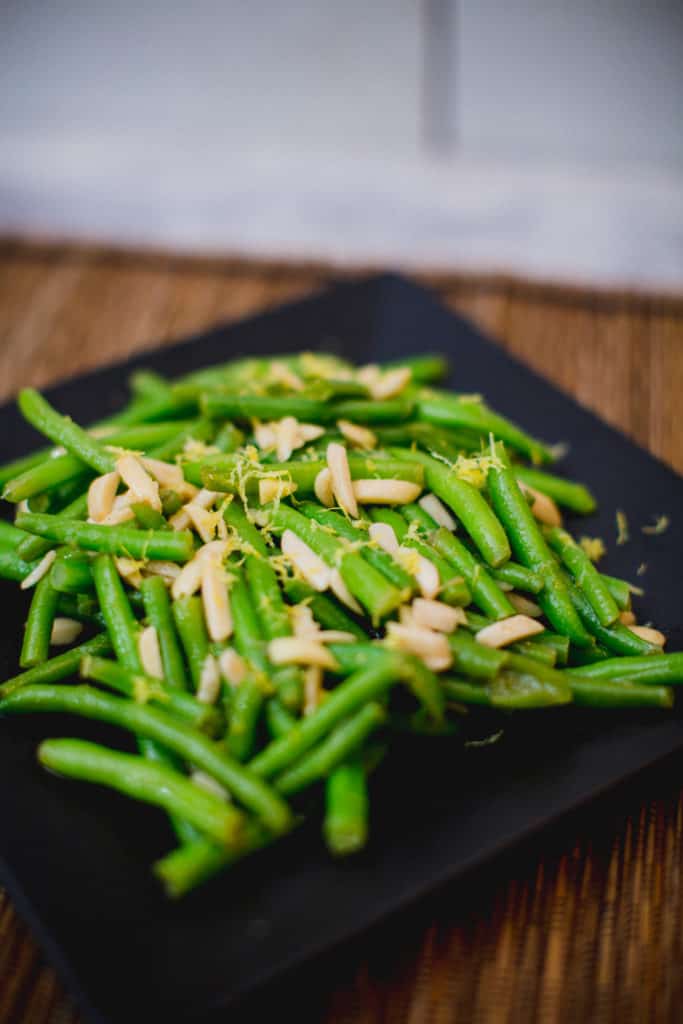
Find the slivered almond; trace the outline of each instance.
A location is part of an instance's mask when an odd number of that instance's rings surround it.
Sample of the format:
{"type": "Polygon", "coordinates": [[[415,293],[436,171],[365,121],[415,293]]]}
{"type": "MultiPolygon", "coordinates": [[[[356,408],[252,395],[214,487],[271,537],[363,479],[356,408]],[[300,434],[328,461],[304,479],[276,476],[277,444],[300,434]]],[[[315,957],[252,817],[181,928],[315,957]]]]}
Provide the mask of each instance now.
{"type": "Polygon", "coordinates": [[[304,443],[308,443],[321,437],[325,431],[324,427],[316,424],[300,423],[299,426],[299,436],[304,443]]]}
{"type": "Polygon", "coordinates": [[[326,456],[331,475],[332,489],[335,497],[344,512],[353,518],[358,518],[358,507],[351,478],[346,448],[337,442],[332,442],[328,445],[326,456]]]}
{"type": "Polygon", "coordinates": [[[303,715],[307,716],[315,712],[320,704],[322,693],[323,672],[319,666],[313,665],[309,665],[304,672],[304,699],[302,711],[303,715]]]}
{"type": "Polygon", "coordinates": [[[174,600],[184,597],[192,596],[199,590],[202,580],[203,564],[203,560],[199,554],[184,565],[172,584],[171,593],[174,600]]]}
{"type": "Polygon", "coordinates": [[[143,629],[138,635],[138,651],[143,670],[147,675],[157,679],[164,679],[164,673],[162,660],[157,631],[155,627],[151,625],[143,629]]]}
{"type": "Polygon", "coordinates": [[[148,504],[157,511],[161,511],[161,502],[159,494],[159,485],[150,475],[136,456],[127,454],[120,457],[116,463],[116,469],[124,483],[136,496],[136,500],[148,504]]]}
{"type": "Polygon", "coordinates": [[[666,636],[660,631],[651,627],[639,625],[631,625],[629,628],[632,633],[649,643],[660,647],[664,647],[667,641],[666,636]]]}
{"type": "Polygon", "coordinates": [[[515,615],[490,624],[477,632],[475,638],[480,644],[492,648],[500,648],[544,631],[544,626],[534,619],[524,615],[515,615]]]}
{"type": "Polygon", "coordinates": [[[253,428],[254,439],[259,449],[266,451],[275,448],[277,443],[276,430],[276,422],[263,423],[255,421],[253,428]]]}
{"type": "Polygon", "coordinates": [[[414,576],[423,597],[430,599],[435,598],[440,588],[440,579],[438,571],[434,564],[414,549],[401,546],[396,554],[396,558],[406,571],[414,576]]]}
{"type": "Polygon", "coordinates": [[[429,493],[424,495],[420,498],[418,503],[423,509],[437,524],[451,531],[455,531],[458,528],[455,520],[446,506],[434,493],[429,493]]]}
{"type": "Polygon", "coordinates": [[[196,530],[203,542],[207,544],[218,538],[222,540],[227,539],[227,526],[220,511],[212,511],[205,509],[193,502],[189,502],[184,508],[190,518],[191,524],[196,530]]]}
{"type": "Polygon", "coordinates": [[[120,428],[113,424],[103,425],[98,426],[87,429],[87,432],[90,436],[96,439],[102,439],[116,433],[120,428]]]}
{"type": "Polygon", "coordinates": [[[184,488],[185,482],[181,467],[158,459],[146,457],[141,457],[140,461],[143,466],[156,480],[163,487],[177,490],[184,488]]]}
{"type": "Polygon", "coordinates": [[[167,584],[171,584],[178,576],[181,570],[180,566],[175,563],[167,561],[149,561],[145,567],[144,572],[145,575],[157,575],[162,577],[167,584]]]}
{"type": "Polygon", "coordinates": [[[542,617],[543,612],[539,605],[522,595],[515,592],[509,592],[508,598],[513,607],[521,614],[534,618],[542,617]]]}
{"type": "Polygon", "coordinates": [[[291,636],[293,637],[281,637],[271,640],[268,646],[268,658],[275,665],[292,664],[317,666],[321,668],[333,670],[338,667],[336,660],[328,649],[321,643],[316,640],[303,637],[291,636]]]}
{"type": "Polygon", "coordinates": [[[376,399],[381,400],[394,397],[402,391],[410,381],[412,376],[410,368],[406,367],[399,367],[382,373],[377,381],[371,389],[372,397],[376,399]]]}
{"type": "Polygon", "coordinates": [[[406,625],[390,621],[387,625],[387,634],[389,645],[416,655],[424,661],[425,665],[434,671],[442,671],[450,667],[452,663],[452,655],[446,636],[442,633],[412,625],[406,625]]]}
{"type": "Polygon", "coordinates": [[[216,659],[213,655],[208,654],[203,662],[200,677],[199,684],[196,693],[196,699],[202,703],[207,704],[214,704],[218,697],[220,692],[220,673],[216,659]]]}
{"type": "Polygon", "coordinates": [[[218,661],[221,673],[226,682],[233,687],[237,686],[245,679],[247,672],[247,665],[243,658],[232,648],[226,648],[219,656],[218,661]]]}
{"type": "Polygon", "coordinates": [[[530,505],[532,513],[537,520],[549,526],[562,526],[562,516],[558,506],[553,499],[532,487],[518,481],[520,489],[532,499],[531,505],[530,505]]]}
{"type": "Polygon", "coordinates": [[[279,500],[292,494],[296,491],[297,486],[293,481],[274,477],[266,477],[259,480],[259,500],[260,504],[267,504],[273,501],[279,500]]]}
{"type": "Polygon", "coordinates": [[[140,587],[143,578],[141,572],[141,563],[137,560],[120,556],[115,556],[114,561],[115,565],[120,576],[137,589],[140,587]]]}
{"type": "Polygon", "coordinates": [[[292,416],[286,416],[279,423],[276,430],[276,454],[279,462],[285,462],[289,459],[293,451],[300,446],[299,431],[299,425],[297,419],[292,416]]]}
{"type": "Polygon", "coordinates": [[[111,513],[118,486],[121,478],[117,472],[113,471],[95,478],[88,487],[87,504],[88,517],[91,521],[100,523],[111,513]]]}
{"type": "Polygon", "coordinates": [[[624,625],[628,626],[632,626],[637,624],[636,615],[630,610],[625,610],[620,612],[619,617],[619,621],[624,625]]]}
{"type": "Polygon", "coordinates": [[[35,567],[24,579],[20,585],[20,589],[25,590],[32,588],[47,574],[56,558],[56,550],[49,550],[35,567]]]}
{"type": "Polygon", "coordinates": [[[74,619],[58,616],[53,621],[50,639],[50,644],[56,646],[71,645],[83,630],[83,624],[74,619]]]}
{"type": "Polygon", "coordinates": [[[210,639],[215,642],[221,642],[225,640],[232,634],[233,624],[228,595],[226,576],[219,561],[211,558],[202,558],[201,592],[204,614],[210,639]]]}
{"type": "Polygon", "coordinates": [[[343,419],[337,421],[337,427],[345,438],[354,445],[367,450],[375,448],[378,442],[377,435],[367,428],[343,419]]]}
{"type": "Polygon", "coordinates": [[[407,504],[416,500],[422,491],[420,485],[408,481],[384,479],[365,478],[353,481],[352,485],[355,498],[362,504],[373,504],[394,505],[407,504]]]}
{"type": "Polygon", "coordinates": [[[321,592],[327,589],[330,584],[331,570],[306,543],[290,530],[285,530],[282,536],[281,545],[282,552],[288,559],[298,573],[316,590],[321,592]]]}
{"type": "Polygon", "coordinates": [[[369,536],[373,542],[377,543],[380,548],[391,555],[396,555],[399,550],[399,543],[394,530],[391,525],[383,523],[372,523],[369,527],[369,536]]]}
{"type": "Polygon", "coordinates": [[[135,518],[133,510],[128,506],[121,505],[113,508],[111,512],[102,520],[102,524],[112,526],[117,525],[121,525],[134,519],[135,518]]]}
{"type": "Polygon", "coordinates": [[[462,608],[450,606],[438,601],[421,598],[416,598],[412,604],[412,613],[414,624],[420,627],[429,628],[441,632],[450,633],[456,630],[459,625],[466,623],[466,614],[462,608]]]}
{"type": "Polygon", "coordinates": [[[363,611],[362,607],[349,590],[340,573],[337,569],[331,571],[330,580],[330,588],[336,597],[351,610],[360,615],[363,611]]]}
{"type": "Polygon", "coordinates": [[[280,361],[273,361],[270,367],[270,373],[272,380],[283,384],[292,390],[301,391],[305,387],[304,383],[298,375],[286,364],[280,361]]]}
{"type": "MultiPolygon", "coordinates": [[[[202,508],[207,509],[219,498],[219,493],[206,489],[202,489],[192,497],[192,504],[202,508]]],[[[190,525],[191,521],[190,516],[186,510],[187,504],[181,508],[170,518],[169,523],[174,530],[179,531],[187,529],[190,525]]]]}
{"type": "Polygon", "coordinates": [[[329,468],[325,467],[317,474],[314,484],[314,492],[320,503],[329,508],[333,507],[335,502],[331,474],[329,468]]]}
{"type": "Polygon", "coordinates": [[[306,604],[301,603],[288,607],[288,610],[293,632],[295,636],[306,637],[316,637],[320,632],[320,627],[314,618],[310,606],[306,604]]]}
{"type": "Polygon", "coordinates": [[[357,639],[353,633],[341,630],[322,630],[317,633],[317,639],[323,643],[354,643],[357,639]]]}
{"type": "Polygon", "coordinates": [[[227,802],[231,800],[230,793],[214,778],[206,772],[199,770],[193,770],[190,775],[192,782],[204,790],[227,802]]]}

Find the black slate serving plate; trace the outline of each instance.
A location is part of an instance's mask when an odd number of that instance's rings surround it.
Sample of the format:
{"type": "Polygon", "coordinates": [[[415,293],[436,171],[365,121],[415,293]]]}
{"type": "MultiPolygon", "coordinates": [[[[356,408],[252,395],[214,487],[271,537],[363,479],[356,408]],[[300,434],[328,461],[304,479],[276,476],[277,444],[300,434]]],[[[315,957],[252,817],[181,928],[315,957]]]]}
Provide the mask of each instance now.
{"type": "MultiPolygon", "coordinates": [[[[162,815],[108,793],[50,777],[35,766],[34,747],[46,735],[106,736],[121,744],[121,736],[65,717],[0,722],[0,862],[12,895],[92,1020],[109,1022],[214,1020],[230,1002],[411,902],[434,887],[469,870],[567,812],[683,746],[683,721],[677,713],[599,714],[570,710],[544,715],[542,722],[530,714],[510,725],[497,745],[462,752],[450,741],[436,740],[401,749],[386,761],[374,784],[372,842],[357,860],[335,864],[326,853],[313,824],[177,905],[164,901],[147,868],[172,842],[162,815]]],[[[452,360],[451,384],[459,390],[483,392],[493,405],[545,439],[571,442],[563,471],[587,482],[597,495],[601,511],[581,528],[613,539],[615,508],[626,511],[633,539],[621,548],[610,542],[609,571],[632,579],[641,562],[648,562],[641,619],[651,619],[670,635],[670,649],[680,649],[683,640],[680,574],[683,563],[683,481],[660,463],[499,350],[469,324],[449,313],[427,291],[397,277],[384,276],[336,287],[320,295],[56,387],[49,394],[58,407],[84,423],[101,417],[124,402],[126,377],[134,366],[148,365],[172,375],[241,354],[282,352],[305,348],[338,351],[358,361],[380,360],[425,350],[445,352],[452,360]],[[672,527],[662,536],[644,536],[639,528],[661,512],[672,516],[672,527]]],[[[0,583],[4,629],[0,655],[2,678],[14,673],[26,601],[13,584],[0,583]]],[[[15,457],[35,444],[35,436],[12,406],[0,409],[0,459],[15,457]]]]}

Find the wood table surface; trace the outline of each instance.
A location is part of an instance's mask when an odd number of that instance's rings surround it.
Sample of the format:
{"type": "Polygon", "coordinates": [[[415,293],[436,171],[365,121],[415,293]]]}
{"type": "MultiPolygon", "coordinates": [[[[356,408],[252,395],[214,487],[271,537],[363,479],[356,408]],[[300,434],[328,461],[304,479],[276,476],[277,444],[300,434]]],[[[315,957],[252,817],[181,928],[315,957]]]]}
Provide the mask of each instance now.
{"type": "MultiPolygon", "coordinates": [[[[683,759],[675,758],[600,804],[598,812],[584,812],[499,860],[465,885],[457,885],[331,956],[244,1011],[236,1019],[255,1020],[268,1011],[267,1000],[296,1000],[296,1020],[327,1023],[514,1024],[521,1022],[674,1022],[683,1019],[683,759]]],[[[25,243],[0,240],[0,399],[12,396],[22,384],[42,385],[174,340],[220,321],[240,318],[323,287],[341,273],[329,267],[219,260],[25,243]]],[[[474,320],[510,351],[683,473],[683,297],[610,293],[529,283],[500,277],[440,276],[423,277],[455,309],[474,320]]],[[[5,894],[0,889],[0,1024],[75,1024],[81,1017],[5,894]]]]}

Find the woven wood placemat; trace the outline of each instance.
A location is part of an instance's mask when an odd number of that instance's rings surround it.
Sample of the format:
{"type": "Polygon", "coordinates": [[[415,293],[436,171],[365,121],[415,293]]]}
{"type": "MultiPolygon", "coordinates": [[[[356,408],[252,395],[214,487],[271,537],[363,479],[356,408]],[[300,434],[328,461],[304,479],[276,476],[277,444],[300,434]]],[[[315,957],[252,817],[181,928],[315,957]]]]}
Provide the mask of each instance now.
{"type": "MultiPolygon", "coordinates": [[[[523,1024],[527,1022],[673,1022],[682,1019],[683,973],[682,794],[683,758],[676,759],[498,861],[464,885],[457,885],[296,976],[251,1006],[242,1019],[258,1020],[275,1005],[296,1007],[296,1020],[337,1024],[523,1024]]],[[[77,247],[28,245],[11,239],[0,243],[0,399],[28,383],[40,385],[175,339],[224,319],[238,318],[316,290],[341,274],[333,268],[140,254],[77,247]]],[[[683,392],[683,299],[537,285],[505,278],[422,275],[452,307],[477,322],[509,350],[683,473],[683,448],[680,407],[683,392]]],[[[0,1024],[75,1024],[81,1018],[4,893],[0,889],[0,1024]]]]}

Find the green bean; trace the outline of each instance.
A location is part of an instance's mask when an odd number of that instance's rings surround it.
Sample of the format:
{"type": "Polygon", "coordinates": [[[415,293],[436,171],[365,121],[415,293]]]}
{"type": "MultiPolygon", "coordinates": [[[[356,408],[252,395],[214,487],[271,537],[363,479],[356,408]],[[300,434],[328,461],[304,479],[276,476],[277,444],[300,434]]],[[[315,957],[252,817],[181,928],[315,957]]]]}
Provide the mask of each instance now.
{"type": "Polygon", "coordinates": [[[98,635],[78,646],[70,649],[35,666],[7,680],[0,685],[0,698],[7,696],[21,687],[35,683],[49,683],[56,682],[78,673],[82,658],[87,654],[100,655],[111,653],[111,643],[105,633],[98,635]]]}
{"type": "Polygon", "coordinates": [[[473,683],[462,679],[445,678],[442,684],[447,698],[466,704],[476,704],[510,710],[523,710],[566,704],[572,699],[568,686],[558,687],[551,682],[538,677],[535,673],[504,669],[496,678],[487,683],[473,683]]]}
{"type": "Polygon", "coordinates": [[[171,603],[165,583],[159,576],[150,576],[143,580],[140,589],[146,616],[150,625],[155,628],[161,654],[165,682],[170,689],[185,690],[189,688],[182,651],[179,642],[173,618],[171,603]]]}
{"type": "MultiPolygon", "coordinates": [[[[259,481],[265,473],[292,483],[296,486],[297,498],[314,496],[314,488],[316,477],[327,465],[326,461],[292,461],[283,463],[255,464],[247,462],[238,455],[212,455],[197,461],[183,462],[183,473],[189,482],[221,492],[242,493],[243,488],[248,496],[258,496],[259,481]]],[[[352,455],[347,458],[352,479],[398,479],[423,485],[424,473],[422,467],[403,460],[383,457],[365,457],[352,455]]]]}
{"type": "Polygon", "coordinates": [[[204,664],[209,651],[209,640],[203,613],[201,598],[193,596],[177,598],[172,604],[172,614],[190,672],[194,690],[198,689],[204,664]]]}
{"type": "Polygon", "coordinates": [[[390,423],[409,419],[414,409],[414,401],[401,397],[382,401],[353,399],[338,402],[328,407],[330,414],[330,418],[347,420],[367,424],[390,423]]]}
{"type": "Polygon", "coordinates": [[[350,633],[362,642],[368,638],[365,632],[342,608],[337,602],[326,595],[317,592],[301,581],[290,577],[285,583],[285,590],[289,598],[296,604],[307,600],[315,620],[325,629],[339,630],[350,633]]]}
{"type": "Polygon", "coordinates": [[[88,593],[94,591],[94,584],[91,566],[91,560],[81,552],[67,549],[63,549],[58,555],[52,566],[50,574],[53,587],[58,591],[71,594],[88,593]]]}
{"type": "Polygon", "coordinates": [[[485,568],[474,557],[462,542],[443,526],[430,535],[431,542],[436,551],[450,562],[453,567],[462,575],[470,590],[474,602],[481,608],[484,613],[494,619],[504,618],[514,614],[514,607],[485,568]]]}
{"type": "Polygon", "coordinates": [[[48,658],[52,627],[57,608],[58,593],[53,588],[48,574],[42,577],[35,587],[26,624],[20,657],[20,667],[28,668],[45,662],[48,658]]]}
{"type": "Polygon", "coordinates": [[[549,544],[557,553],[574,578],[576,584],[583,592],[603,626],[609,626],[619,618],[619,609],[602,577],[583,550],[566,531],[557,526],[548,530],[546,534],[549,544]]]}
{"type": "Polygon", "coordinates": [[[594,497],[586,487],[582,484],[567,480],[537,469],[524,466],[515,466],[513,472],[517,480],[545,494],[562,506],[580,514],[589,514],[595,510],[596,504],[594,497]]]}
{"type": "Polygon", "coordinates": [[[427,383],[442,379],[447,373],[449,368],[447,359],[443,355],[429,353],[423,355],[408,357],[402,359],[391,361],[385,364],[385,369],[389,369],[406,367],[410,369],[412,380],[418,383],[427,383]]]}
{"type": "Polygon", "coordinates": [[[0,520],[0,546],[6,547],[9,546],[17,548],[21,545],[21,543],[30,537],[30,535],[19,529],[14,525],[4,520],[0,520]]]}
{"type": "Polygon", "coordinates": [[[371,701],[333,728],[331,732],[313,749],[287,770],[278,775],[274,781],[275,788],[284,795],[291,796],[326,776],[334,769],[357,751],[370,734],[375,731],[385,718],[385,712],[381,705],[371,701]]]}
{"type": "Polygon", "coordinates": [[[375,642],[371,642],[368,637],[364,635],[362,643],[334,643],[327,645],[330,652],[338,663],[338,669],[333,670],[344,676],[360,670],[368,664],[370,660],[378,660],[386,657],[388,648],[375,642]]]}
{"type": "MultiPolygon", "coordinates": [[[[211,438],[214,428],[210,421],[203,419],[197,419],[184,424],[179,421],[173,422],[174,433],[163,441],[150,448],[148,452],[149,456],[164,461],[172,462],[177,454],[182,453],[188,441],[208,442],[211,438]]],[[[148,431],[153,426],[161,426],[160,425],[148,425],[148,431]]],[[[168,430],[170,424],[163,424],[168,430]]]]}
{"type": "Polygon", "coordinates": [[[496,677],[503,667],[510,660],[511,656],[508,652],[486,647],[476,642],[465,631],[459,630],[447,637],[454,661],[454,667],[465,675],[488,681],[496,677]]]}
{"type": "Polygon", "coordinates": [[[620,611],[626,611],[631,609],[633,588],[631,584],[626,581],[602,573],[602,579],[608,588],[620,611]]]}
{"type": "Polygon", "coordinates": [[[245,438],[244,434],[233,423],[225,422],[211,443],[223,453],[230,453],[235,451],[244,444],[245,438]]]}
{"type": "Polygon", "coordinates": [[[272,698],[266,702],[265,715],[268,731],[271,737],[275,739],[282,737],[292,729],[296,723],[297,719],[284,705],[278,698],[272,698]]]}
{"type": "Polygon", "coordinates": [[[610,658],[570,669],[571,673],[577,677],[610,680],[624,680],[646,684],[658,683],[670,685],[683,683],[683,651],[654,657],[651,655],[610,658]]]}
{"type": "Polygon", "coordinates": [[[557,660],[557,656],[555,651],[552,647],[534,643],[533,640],[522,641],[509,645],[508,650],[521,654],[525,656],[542,662],[551,667],[555,667],[557,660]]]}
{"type": "Polygon", "coordinates": [[[204,414],[214,419],[229,419],[243,421],[249,421],[253,419],[266,420],[277,420],[289,415],[306,422],[327,422],[332,418],[329,405],[325,402],[291,395],[286,397],[258,396],[211,392],[207,392],[201,395],[200,405],[204,414]]]}
{"type": "Polygon", "coordinates": [[[566,670],[561,671],[520,654],[510,652],[505,668],[515,672],[532,676],[555,688],[557,692],[559,702],[571,700],[571,677],[566,670]]]}
{"type": "Polygon", "coordinates": [[[569,591],[572,602],[585,626],[600,644],[615,654],[630,656],[647,655],[661,655],[660,648],[644,640],[618,621],[609,627],[603,627],[591,604],[577,587],[569,583],[569,591]]]}
{"type": "Polygon", "coordinates": [[[116,656],[123,665],[135,672],[142,672],[138,646],[139,629],[119,575],[111,555],[98,555],[92,562],[92,573],[98,600],[116,656]]]}
{"type": "Polygon", "coordinates": [[[128,426],[132,426],[152,424],[161,421],[177,420],[197,413],[197,401],[195,397],[171,393],[168,397],[150,398],[142,399],[132,403],[117,418],[117,423],[128,426]]]}
{"type": "Polygon", "coordinates": [[[111,526],[66,519],[57,515],[25,513],[16,518],[20,528],[59,543],[70,544],[83,548],[132,558],[184,562],[188,561],[194,554],[193,535],[188,531],[168,531],[140,530],[123,526],[111,526]]]}
{"type": "Polygon", "coordinates": [[[154,873],[163,885],[167,895],[172,898],[179,898],[216,875],[219,871],[268,844],[274,838],[258,822],[248,819],[245,824],[241,838],[230,851],[204,839],[176,848],[154,864],[154,873]]]}
{"type": "Polygon", "coordinates": [[[266,694],[263,676],[268,674],[269,667],[266,655],[264,638],[251,600],[250,593],[240,569],[232,564],[230,570],[233,577],[230,588],[230,605],[233,622],[235,647],[253,670],[231,693],[228,735],[226,740],[227,750],[238,760],[243,761],[251,754],[255,740],[255,735],[266,694]]]}
{"type": "Polygon", "coordinates": [[[419,505],[415,503],[409,503],[400,507],[400,511],[403,517],[410,525],[415,524],[420,533],[427,539],[436,528],[437,524],[427,512],[419,505]]]}
{"type": "Polygon", "coordinates": [[[4,464],[0,466],[0,487],[4,487],[7,483],[43,462],[50,457],[50,448],[43,448],[28,455],[4,464]]]}
{"type": "Polygon", "coordinates": [[[0,578],[8,579],[17,582],[23,581],[36,567],[39,563],[37,561],[27,562],[22,559],[14,548],[9,548],[4,546],[0,546],[0,578]]]}
{"type": "Polygon", "coordinates": [[[673,706],[673,695],[671,690],[664,686],[641,685],[625,681],[590,679],[575,677],[571,678],[571,688],[574,703],[580,706],[588,706],[596,708],[610,708],[651,707],[668,709],[673,706]]]}
{"type": "Polygon", "coordinates": [[[331,853],[337,856],[344,856],[354,853],[363,848],[366,842],[368,831],[369,801],[365,768],[361,760],[356,758],[341,764],[332,771],[327,778],[325,796],[325,814],[323,830],[327,846],[331,853]]]}
{"type": "Polygon", "coordinates": [[[389,447],[409,447],[415,443],[428,453],[439,455],[451,462],[455,462],[461,453],[476,451],[480,449],[480,438],[475,434],[459,430],[438,429],[427,423],[417,422],[405,422],[398,425],[376,428],[374,431],[381,445],[389,447]]]}
{"type": "MultiPolygon", "coordinates": [[[[18,550],[20,557],[28,561],[41,557],[54,546],[52,542],[36,535],[26,534],[26,538],[20,544],[18,550]]],[[[79,496],[59,512],[60,518],[71,519],[85,519],[87,515],[87,493],[79,496]]]]}
{"type": "Polygon", "coordinates": [[[254,773],[265,778],[281,773],[299,759],[343,719],[362,706],[381,697],[393,683],[405,677],[405,662],[393,654],[385,653],[381,658],[373,659],[371,663],[342,682],[311,715],[301,720],[286,736],[273,741],[252,760],[249,766],[254,773]]]}
{"type": "Polygon", "coordinates": [[[408,526],[406,522],[399,512],[394,509],[381,507],[371,507],[365,510],[372,522],[382,523],[389,526],[393,529],[399,543],[402,543],[408,534],[408,526]]]}
{"type": "Polygon", "coordinates": [[[62,775],[80,780],[104,785],[136,800],[158,806],[189,821],[198,829],[216,842],[229,847],[238,839],[244,818],[236,809],[179,774],[159,764],[147,761],[138,756],[113,751],[97,744],[75,739],[51,739],[43,742],[38,749],[38,758],[45,767],[62,775]]]}
{"type": "Polygon", "coordinates": [[[84,684],[76,687],[63,686],[32,685],[18,690],[0,702],[0,713],[65,712],[109,723],[155,741],[198,768],[205,771],[229,790],[247,809],[253,811],[273,832],[281,832],[290,827],[291,815],[285,802],[252,771],[230,758],[220,746],[185,723],[181,723],[161,709],[102,693],[84,684]]]}
{"type": "Polygon", "coordinates": [[[168,528],[166,521],[161,512],[153,508],[145,503],[137,502],[130,505],[131,509],[139,526],[143,529],[152,529],[156,530],[168,528]]]}
{"type": "Polygon", "coordinates": [[[403,539],[402,546],[416,550],[421,556],[431,562],[436,568],[439,576],[440,586],[438,596],[440,600],[454,606],[467,606],[471,601],[471,594],[467,584],[447,560],[437,553],[431,545],[407,534],[403,539]]]}
{"type": "Polygon", "coordinates": [[[216,737],[223,725],[222,715],[215,707],[201,703],[183,691],[164,686],[163,681],[152,678],[142,673],[132,672],[119,663],[90,654],[86,654],[81,662],[80,671],[82,677],[104,684],[119,693],[144,703],[148,700],[165,708],[169,712],[210,736],[216,737]]]}
{"type": "Polygon", "coordinates": [[[494,567],[501,565],[510,558],[510,547],[503,528],[491,509],[477,489],[467,482],[458,478],[450,468],[424,453],[394,448],[393,453],[396,457],[417,462],[425,468],[425,485],[449,506],[463,525],[487,563],[494,567]]]}
{"type": "Polygon", "coordinates": [[[514,588],[528,593],[537,594],[541,592],[544,586],[543,579],[540,575],[514,562],[510,561],[503,565],[489,570],[492,577],[500,583],[504,583],[514,588]]]}
{"type": "Polygon", "coordinates": [[[138,370],[131,375],[129,382],[131,389],[137,397],[145,399],[165,399],[169,396],[170,390],[170,386],[168,381],[160,375],[150,370],[138,370]]]}
{"type": "Polygon", "coordinates": [[[18,398],[18,403],[23,416],[38,430],[58,445],[62,445],[73,455],[98,473],[105,473],[114,469],[114,457],[95,440],[69,418],[56,412],[43,396],[34,389],[26,388],[21,391],[18,398]]]}

